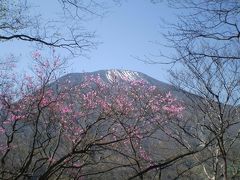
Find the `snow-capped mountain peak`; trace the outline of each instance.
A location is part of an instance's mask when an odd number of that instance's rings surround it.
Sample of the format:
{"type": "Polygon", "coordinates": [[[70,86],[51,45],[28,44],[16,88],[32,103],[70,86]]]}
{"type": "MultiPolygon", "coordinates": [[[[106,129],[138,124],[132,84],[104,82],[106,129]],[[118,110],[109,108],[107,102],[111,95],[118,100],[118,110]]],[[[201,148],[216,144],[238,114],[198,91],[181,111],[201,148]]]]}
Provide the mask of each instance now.
{"type": "Polygon", "coordinates": [[[124,70],[113,69],[111,70],[107,70],[106,75],[106,79],[107,77],[108,81],[113,82],[113,81],[121,79],[122,80],[136,80],[142,77],[140,75],[139,73],[134,71],[124,70]]]}

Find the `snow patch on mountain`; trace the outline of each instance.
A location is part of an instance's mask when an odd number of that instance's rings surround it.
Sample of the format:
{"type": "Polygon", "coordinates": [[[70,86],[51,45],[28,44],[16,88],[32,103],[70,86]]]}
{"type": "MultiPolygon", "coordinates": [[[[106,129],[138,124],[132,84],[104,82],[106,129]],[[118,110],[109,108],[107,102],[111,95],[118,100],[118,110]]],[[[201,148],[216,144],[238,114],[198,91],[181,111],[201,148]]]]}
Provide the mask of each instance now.
{"type": "Polygon", "coordinates": [[[106,72],[106,76],[108,80],[108,81],[113,82],[120,79],[123,80],[130,80],[130,81],[139,79],[140,78],[142,79],[139,73],[134,71],[125,70],[121,70],[113,69],[114,70],[109,70],[106,72]]]}

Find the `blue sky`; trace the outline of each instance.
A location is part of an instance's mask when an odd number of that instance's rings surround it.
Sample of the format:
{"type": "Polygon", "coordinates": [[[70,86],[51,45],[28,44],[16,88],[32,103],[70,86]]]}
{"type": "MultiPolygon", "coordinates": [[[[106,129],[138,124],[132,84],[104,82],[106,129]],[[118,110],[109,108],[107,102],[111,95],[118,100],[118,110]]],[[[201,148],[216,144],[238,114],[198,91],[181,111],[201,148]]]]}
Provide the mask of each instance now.
{"type": "MultiPolygon", "coordinates": [[[[164,3],[156,4],[152,4],[145,0],[133,0],[122,4],[122,6],[114,8],[110,14],[102,20],[97,29],[97,33],[99,34],[99,38],[104,43],[100,45],[97,50],[92,52],[91,59],[81,63],[81,66],[74,69],[82,69],[91,70],[115,68],[134,70],[142,72],[161,80],[167,80],[166,70],[170,67],[163,65],[153,65],[145,64],[133,57],[145,58],[143,56],[158,55],[160,50],[163,51],[168,51],[170,50],[153,42],[157,41],[164,43],[164,39],[161,35],[161,30],[160,26],[161,18],[165,18],[167,20],[171,15],[169,10],[164,3]]],[[[161,61],[166,60],[159,56],[158,60],[161,61]]]]}
{"type": "MultiPolygon", "coordinates": [[[[160,51],[167,53],[171,53],[170,50],[153,42],[157,41],[161,43],[165,43],[165,39],[161,35],[164,29],[160,28],[161,20],[162,19],[169,21],[174,21],[173,11],[167,7],[165,2],[157,4],[153,4],[146,0],[131,0],[123,2],[121,6],[115,6],[111,8],[109,13],[103,18],[97,18],[92,21],[86,22],[86,27],[92,30],[96,31],[97,41],[101,42],[98,46],[98,48],[93,50],[87,54],[88,58],[80,56],[70,60],[71,65],[67,71],[68,72],[88,72],[106,69],[125,69],[139,71],[163,81],[168,81],[168,76],[166,72],[170,66],[164,65],[152,65],[141,62],[134,57],[144,58],[144,56],[158,55],[160,51]]],[[[19,68],[22,72],[27,69],[31,60],[31,52],[34,48],[30,45],[26,43],[13,41],[15,42],[2,43],[0,44],[1,52],[1,56],[5,56],[9,53],[13,53],[18,57],[19,63],[19,68]]],[[[38,8],[39,12],[44,11],[46,16],[50,16],[50,13],[54,13],[55,3],[49,4],[47,0],[43,0],[38,8]]],[[[162,61],[167,60],[162,57],[158,57],[157,60],[162,61]]],[[[66,55],[62,54],[63,58],[66,55]]]]}

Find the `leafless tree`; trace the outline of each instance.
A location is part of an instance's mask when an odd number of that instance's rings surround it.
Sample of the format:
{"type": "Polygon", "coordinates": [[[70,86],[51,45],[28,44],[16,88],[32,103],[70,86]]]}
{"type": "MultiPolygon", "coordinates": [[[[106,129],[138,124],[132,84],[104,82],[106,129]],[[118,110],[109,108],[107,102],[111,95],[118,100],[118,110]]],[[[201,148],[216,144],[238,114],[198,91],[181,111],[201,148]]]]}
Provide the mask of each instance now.
{"type": "Polygon", "coordinates": [[[194,57],[203,58],[205,57],[221,59],[226,59],[226,58],[238,60],[240,59],[239,52],[240,23],[239,19],[240,13],[239,15],[240,4],[238,0],[228,0],[230,1],[222,0],[185,0],[181,1],[169,0],[169,5],[176,10],[177,15],[176,18],[176,22],[166,24],[166,27],[168,27],[168,33],[164,34],[167,38],[169,43],[168,45],[174,49],[179,49],[176,51],[181,51],[182,56],[171,57],[175,63],[180,58],[190,57],[187,55],[194,55],[194,57]],[[215,50],[216,54],[211,52],[215,50]],[[228,49],[225,51],[226,47],[228,49]]]}
{"type": "Polygon", "coordinates": [[[177,22],[173,24],[169,24],[169,31],[166,35],[171,47],[175,49],[176,55],[170,58],[175,62],[179,62],[179,71],[173,72],[172,70],[173,83],[183,89],[199,96],[201,98],[192,98],[195,96],[189,96],[186,106],[192,114],[189,122],[195,124],[196,134],[192,137],[196,137],[204,144],[214,137],[217,139],[207,148],[209,151],[204,153],[205,160],[195,155],[196,160],[201,164],[207,178],[212,179],[218,179],[221,175],[225,179],[233,178],[239,175],[238,168],[239,154],[235,152],[239,144],[239,79],[240,81],[239,72],[239,28],[240,24],[239,17],[239,12],[240,6],[239,1],[232,0],[228,1],[221,0],[217,1],[211,0],[202,0],[198,1],[192,0],[185,0],[180,2],[174,1],[169,1],[170,6],[176,9],[181,13],[177,18],[177,22]]]}
{"type": "MultiPolygon", "coordinates": [[[[186,94],[185,106],[190,114],[187,122],[189,122],[183,126],[179,126],[186,132],[185,140],[190,147],[197,146],[203,146],[209,143],[209,144],[205,151],[193,155],[193,160],[198,163],[198,167],[202,166],[202,172],[206,175],[205,178],[212,179],[219,179],[221,176],[224,179],[231,179],[239,177],[239,163],[240,155],[237,150],[240,144],[239,133],[240,122],[239,115],[240,111],[239,106],[239,100],[240,96],[239,92],[240,84],[239,86],[240,74],[239,70],[240,64],[236,59],[227,59],[211,57],[202,57],[190,55],[189,59],[184,55],[179,57],[182,59],[182,71],[171,72],[172,76],[172,83],[181,88],[193,94],[186,94]]],[[[218,56],[216,51],[214,55],[218,56]]]]}
{"type": "Polygon", "coordinates": [[[56,0],[55,2],[56,6],[51,8],[62,10],[61,14],[50,14],[48,18],[44,17],[43,14],[44,14],[36,4],[31,4],[31,2],[27,0],[19,0],[15,1],[5,0],[0,0],[0,38],[1,42],[13,40],[19,40],[29,42],[33,42],[39,45],[44,46],[48,46],[58,48],[63,48],[69,50],[72,54],[81,53],[94,47],[96,43],[93,38],[94,38],[94,32],[90,32],[90,31],[83,28],[85,21],[93,17],[98,17],[103,16],[106,11],[105,3],[104,1],[86,0],[88,1],[76,0],[56,0]],[[38,14],[35,13],[40,10],[38,14]]]}

